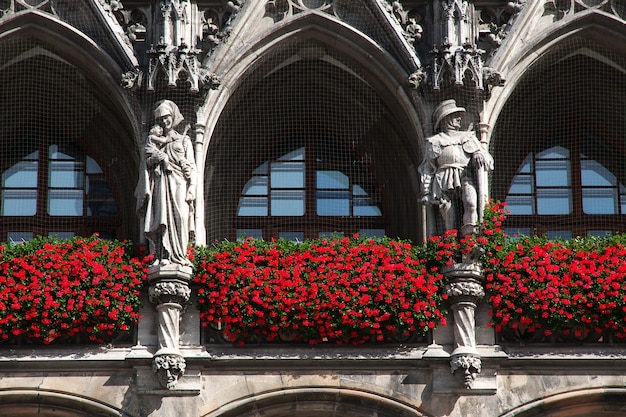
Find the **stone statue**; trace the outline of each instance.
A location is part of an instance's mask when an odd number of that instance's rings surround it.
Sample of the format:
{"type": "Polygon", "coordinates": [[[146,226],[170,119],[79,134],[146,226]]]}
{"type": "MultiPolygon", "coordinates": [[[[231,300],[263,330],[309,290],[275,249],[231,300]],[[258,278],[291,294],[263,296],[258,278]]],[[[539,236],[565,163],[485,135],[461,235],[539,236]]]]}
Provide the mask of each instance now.
{"type": "Polygon", "coordinates": [[[451,99],[440,103],[433,113],[434,131],[439,133],[426,139],[424,150],[424,160],[418,169],[421,179],[423,203],[438,206],[443,219],[446,230],[460,229],[462,235],[473,233],[483,212],[485,191],[483,183],[483,172],[493,169],[493,158],[482,146],[473,131],[461,131],[461,121],[465,109],[457,106],[455,100],[451,99]]]}
{"type": "Polygon", "coordinates": [[[151,129],[143,149],[142,170],[136,192],[139,215],[145,219],[144,233],[150,244],[150,251],[155,257],[155,265],[177,264],[190,267],[191,263],[187,256],[188,244],[194,233],[194,221],[193,216],[196,187],[196,170],[192,143],[188,136],[175,130],[184,119],[176,103],[168,100],[157,102],[154,112],[155,124],[151,129]]]}

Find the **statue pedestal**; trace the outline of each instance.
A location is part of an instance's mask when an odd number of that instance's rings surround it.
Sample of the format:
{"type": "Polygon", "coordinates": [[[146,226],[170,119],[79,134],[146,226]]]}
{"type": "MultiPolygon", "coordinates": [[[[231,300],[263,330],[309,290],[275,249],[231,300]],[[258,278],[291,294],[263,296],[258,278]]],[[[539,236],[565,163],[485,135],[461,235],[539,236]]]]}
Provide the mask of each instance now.
{"type": "Polygon", "coordinates": [[[454,343],[455,348],[451,354],[450,366],[453,374],[462,374],[465,387],[469,389],[482,369],[481,357],[476,347],[475,312],[478,303],[485,295],[483,286],[484,278],[480,265],[472,262],[454,264],[443,269],[442,273],[446,276],[447,282],[445,289],[453,315],[454,343]]]}
{"type": "Polygon", "coordinates": [[[181,315],[190,299],[191,291],[188,284],[192,275],[192,268],[175,264],[153,266],[150,270],[148,277],[150,283],[149,292],[149,299],[156,306],[157,316],[158,351],[154,355],[152,362],[152,369],[162,387],[168,390],[175,390],[180,378],[184,375],[186,368],[185,358],[180,351],[180,325],[181,315]]]}

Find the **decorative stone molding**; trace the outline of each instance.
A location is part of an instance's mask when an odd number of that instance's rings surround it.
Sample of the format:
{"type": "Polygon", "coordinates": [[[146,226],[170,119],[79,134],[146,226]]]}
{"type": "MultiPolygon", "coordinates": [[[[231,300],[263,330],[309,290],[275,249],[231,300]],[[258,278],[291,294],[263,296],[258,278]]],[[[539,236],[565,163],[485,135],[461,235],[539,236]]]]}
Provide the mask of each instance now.
{"type": "Polygon", "coordinates": [[[172,303],[178,304],[182,307],[190,300],[191,291],[186,282],[166,281],[161,281],[152,284],[149,288],[149,298],[152,303],[159,305],[159,304],[172,303]]]}
{"type": "Polygon", "coordinates": [[[485,86],[494,87],[503,86],[506,81],[501,73],[491,68],[487,67],[483,67],[483,78],[485,86]]]}
{"type": "Polygon", "coordinates": [[[451,362],[451,369],[453,374],[462,369],[464,381],[466,388],[470,389],[472,386],[474,381],[482,369],[482,363],[480,357],[468,355],[458,355],[452,357],[451,362]]]}
{"type": "Polygon", "coordinates": [[[526,0],[515,0],[507,2],[504,6],[496,7],[484,7],[480,10],[478,15],[479,23],[479,39],[482,43],[487,55],[492,55],[502,43],[506,37],[515,19],[526,3],[526,0]]]}
{"type": "Polygon", "coordinates": [[[432,89],[438,90],[447,82],[456,86],[461,86],[473,83],[476,89],[480,90],[484,90],[482,55],[484,51],[470,45],[460,46],[454,46],[450,44],[442,44],[441,49],[435,48],[430,52],[433,57],[432,74],[432,89]]]}
{"type": "Polygon", "coordinates": [[[121,79],[121,83],[122,87],[127,88],[125,89],[133,90],[141,86],[143,78],[143,72],[137,68],[136,69],[123,73],[121,79]]]}
{"type": "Polygon", "coordinates": [[[321,0],[268,0],[266,3],[266,14],[271,17],[276,21],[280,21],[287,17],[300,13],[311,10],[319,11],[334,14],[336,15],[336,9],[337,5],[341,10],[341,3],[345,3],[345,1],[321,0]]]}
{"type": "Polygon", "coordinates": [[[176,354],[159,354],[154,357],[152,368],[154,373],[156,373],[158,379],[161,386],[170,390],[176,388],[179,378],[183,376],[186,368],[186,364],[182,355],[176,354]]]}
{"type": "Polygon", "coordinates": [[[8,7],[6,9],[0,8],[0,19],[6,16],[19,12],[26,10],[37,10],[55,14],[50,0],[28,0],[17,0],[13,1],[0,3],[0,6],[8,7]]]}
{"type": "Polygon", "coordinates": [[[180,351],[180,326],[181,314],[191,295],[191,291],[188,284],[191,278],[191,268],[175,264],[153,266],[150,270],[148,277],[151,284],[148,291],[149,299],[156,307],[158,321],[157,325],[158,349],[153,358],[152,367],[162,387],[171,390],[176,388],[180,377],[184,375],[186,365],[184,357],[180,351]]]}
{"type": "Polygon", "coordinates": [[[154,91],[157,87],[157,80],[160,75],[166,77],[168,87],[174,88],[178,86],[179,81],[184,79],[188,84],[190,92],[195,93],[199,92],[201,88],[215,89],[219,87],[220,82],[217,76],[201,66],[198,58],[201,52],[200,50],[190,48],[188,44],[182,43],[175,47],[163,41],[155,47],[147,51],[149,61],[146,78],[146,87],[148,91],[154,91]]]}
{"type": "Polygon", "coordinates": [[[410,75],[408,81],[409,84],[412,88],[417,89],[423,86],[427,83],[427,73],[422,70],[423,69],[418,69],[418,70],[410,75]]]}
{"type": "Polygon", "coordinates": [[[433,89],[438,90],[444,87],[453,86],[468,86],[480,91],[489,92],[489,87],[503,85],[504,81],[502,75],[493,70],[483,67],[484,60],[488,53],[500,44],[505,34],[505,30],[512,15],[512,5],[510,14],[490,9],[491,14],[484,10],[480,11],[475,8],[474,3],[466,0],[438,0],[434,5],[431,22],[441,22],[428,28],[433,34],[433,43],[430,52],[432,62],[431,67],[430,82],[433,89]],[[479,19],[484,14],[488,21],[484,22],[479,19]],[[479,47],[479,39],[482,43],[479,47]],[[486,46],[488,50],[481,47],[486,46]]]}
{"type": "Polygon", "coordinates": [[[414,48],[422,42],[423,32],[423,28],[420,23],[423,17],[412,9],[406,10],[401,2],[397,0],[387,0],[386,7],[387,10],[395,20],[399,23],[403,30],[403,35],[409,44],[414,48]]]}
{"type": "Polygon", "coordinates": [[[127,38],[132,44],[138,57],[145,54],[146,59],[139,68],[126,72],[122,78],[122,85],[127,88],[134,89],[145,85],[147,91],[155,91],[162,85],[172,88],[188,88],[188,92],[195,93],[219,88],[220,79],[205,66],[214,49],[228,38],[232,29],[232,21],[244,4],[246,0],[225,0],[213,2],[209,5],[188,0],[174,0],[146,1],[130,9],[124,9],[120,2],[111,1],[107,3],[109,11],[116,17],[127,38]],[[162,78],[164,83],[158,83],[162,78]]]}
{"type": "Polygon", "coordinates": [[[483,284],[484,278],[480,265],[472,262],[454,264],[442,270],[448,281],[444,289],[453,313],[454,323],[453,323],[455,347],[451,355],[450,365],[452,373],[462,370],[463,381],[466,388],[471,389],[473,382],[480,373],[482,368],[481,359],[476,347],[475,324],[475,313],[477,302],[483,298],[485,294],[483,284]]]}
{"type": "Polygon", "coordinates": [[[445,287],[444,292],[448,295],[449,299],[460,299],[461,297],[473,300],[475,299],[477,300],[482,298],[485,294],[482,283],[474,281],[461,281],[449,283],[445,287]]]}
{"type": "Polygon", "coordinates": [[[613,15],[622,20],[626,21],[626,8],[624,8],[623,2],[619,0],[550,0],[546,0],[544,5],[545,15],[553,15],[556,21],[579,12],[582,11],[592,9],[602,11],[613,15]]]}

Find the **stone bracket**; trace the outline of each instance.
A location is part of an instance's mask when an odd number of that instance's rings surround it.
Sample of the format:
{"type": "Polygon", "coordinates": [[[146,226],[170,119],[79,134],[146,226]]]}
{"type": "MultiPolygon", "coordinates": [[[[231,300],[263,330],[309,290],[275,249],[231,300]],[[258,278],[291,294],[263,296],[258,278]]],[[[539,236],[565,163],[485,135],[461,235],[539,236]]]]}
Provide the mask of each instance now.
{"type": "Polygon", "coordinates": [[[455,359],[451,351],[453,347],[433,344],[428,347],[422,358],[423,360],[428,361],[432,370],[432,389],[434,394],[479,395],[495,395],[497,392],[497,374],[501,361],[506,359],[507,355],[503,352],[499,346],[486,345],[482,346],[477,346],[476,351],[480,357],[481,371],[473,377],[469,385],[459,383],[459,376],[455,374],[454,364],[462,365],[462,361],[455,359]]]}

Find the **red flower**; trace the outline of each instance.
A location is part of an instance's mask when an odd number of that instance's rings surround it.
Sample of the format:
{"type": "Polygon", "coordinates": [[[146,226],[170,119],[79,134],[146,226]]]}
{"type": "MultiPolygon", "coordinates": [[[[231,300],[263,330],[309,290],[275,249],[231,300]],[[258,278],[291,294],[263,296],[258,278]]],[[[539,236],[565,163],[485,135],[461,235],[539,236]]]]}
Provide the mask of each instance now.
{"type": "Polygon", "coordinates": [[[145,271],[145,264],[129,253],[131,245],[121,242],[107,242],[94,236],[89,238],[77,238],[60,241],[44,238],[14,246],[2,246],[0,253],[1,280],[7,284],[0,287],[0,306],[11,306],[0,310],[0,333],[5,341],[13,341],[10,335],[26,337],[33,343],[49,343],[81,333],[90,333],[90,339],[99,342],[110,341],[117,332],[128,330],[138,319],[139,291],[145,271]]]}

